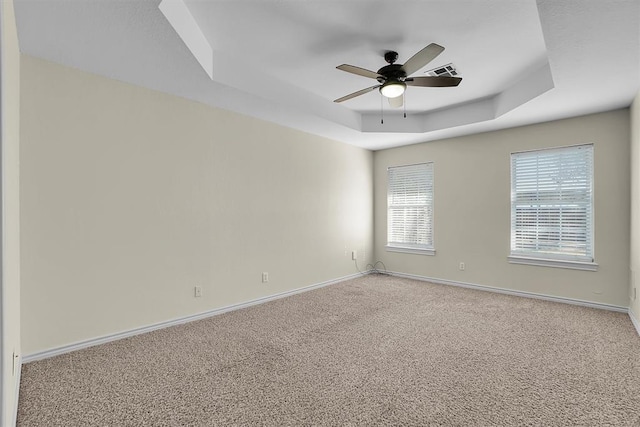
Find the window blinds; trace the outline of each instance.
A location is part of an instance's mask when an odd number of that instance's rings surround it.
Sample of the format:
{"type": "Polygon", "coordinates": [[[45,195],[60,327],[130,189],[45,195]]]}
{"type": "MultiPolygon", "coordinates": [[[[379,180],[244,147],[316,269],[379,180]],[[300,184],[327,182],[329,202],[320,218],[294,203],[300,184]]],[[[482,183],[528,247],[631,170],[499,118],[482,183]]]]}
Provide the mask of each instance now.
{"type": "Polygon", "coordinates": [[[433,249],[433,162],[412,165],[393,167],[388,168],[388,246],[392,247],[418,249],[433,249]]]}
{"type": "Polygon", "coordinates": [[[511,255],[541,258],[593,262],[593,145],[576,146],[512,154],[511,237],[511,255]]]}

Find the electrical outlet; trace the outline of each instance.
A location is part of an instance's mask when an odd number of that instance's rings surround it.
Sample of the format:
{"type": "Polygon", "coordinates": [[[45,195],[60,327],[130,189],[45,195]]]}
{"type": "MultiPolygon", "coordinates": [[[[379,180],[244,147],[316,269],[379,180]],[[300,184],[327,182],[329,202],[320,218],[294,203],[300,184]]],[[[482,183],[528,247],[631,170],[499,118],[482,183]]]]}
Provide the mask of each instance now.
{"type": "Polygon", "coordinates": [[[460,271],[464,271],[465,269],[465,264],[464,262],[460,262],[459,265],[459,269],[460,271]]]}
{"type": "Polygon", "coordinates": [[[195,286],[194,289],[194,297],[202,297],[202,287],[200,286],[195,286]]]}
{"type": "Polygon", "coordinates": [[[269,282],[269,276],[268,272],[263,272],[262,275],[262,283],[266,283],[269,282]]]}
{"type": "Polygon", "coordinates": [[[358,251],[354,250],[352,252],[352,260],[357,260],[357,252],[358,251]]]}

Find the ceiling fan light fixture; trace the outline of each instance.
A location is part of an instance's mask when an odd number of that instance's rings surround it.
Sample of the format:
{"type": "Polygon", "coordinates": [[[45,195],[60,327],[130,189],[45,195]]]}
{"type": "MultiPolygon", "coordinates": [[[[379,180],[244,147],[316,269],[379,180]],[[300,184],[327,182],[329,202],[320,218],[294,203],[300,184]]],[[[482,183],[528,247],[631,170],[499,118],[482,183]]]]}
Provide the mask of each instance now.
{"type": "MultiPolygon", "coordinates": [[[[337,103],[342,102],[366,94],[378,88],[381,94],[389,99],[390,105],[399,107],[403,105],[403,95],[407,86],[424,87],[452,87],[460,85],[462,78],[451,75],[447,76],[442,75],[432,76],[411,77],[412,74],[418,71],[444,51],[444,47],[435,43],[431,43],[408,59],[404,64],[396,64],[397,52],[387,51],[384,56],[388,65],[384,66],[377,71],[373,71],[348,64],[343,64],[336,67],[337,69],[357,75],[376,80],[380,84],[349,94],[333,101],[337,103]]],[[[443,67],[451,67],[453,72],[453,65],[449,64],[443,67]]]]}
{"type": "Polygon", "coordinates": [[[380,87],[380,91],[382,95],[388,98],[395,98],[402,95],[406,88],[406,83],[396,80],[391,80],[386,82],[380,87]]]}

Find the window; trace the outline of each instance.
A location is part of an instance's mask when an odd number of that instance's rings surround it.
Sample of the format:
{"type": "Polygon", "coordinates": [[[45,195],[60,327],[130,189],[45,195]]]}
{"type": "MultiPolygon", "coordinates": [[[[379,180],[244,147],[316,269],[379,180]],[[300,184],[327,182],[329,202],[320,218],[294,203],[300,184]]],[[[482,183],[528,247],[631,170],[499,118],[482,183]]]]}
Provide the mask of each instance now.
{"type": "Polygon", "coordinates": [[[388,168],[388,212],[387,216],[388,226],[387,250],[431,255],[435,253],[433,247],[433,162],[412,165],[393,167],[388,168]]]}
{"type": "Polygon", "coordinates": [[[511,154],[511,262],[592,270],[597,269],[593,257],[593,144],[511,154]]]}

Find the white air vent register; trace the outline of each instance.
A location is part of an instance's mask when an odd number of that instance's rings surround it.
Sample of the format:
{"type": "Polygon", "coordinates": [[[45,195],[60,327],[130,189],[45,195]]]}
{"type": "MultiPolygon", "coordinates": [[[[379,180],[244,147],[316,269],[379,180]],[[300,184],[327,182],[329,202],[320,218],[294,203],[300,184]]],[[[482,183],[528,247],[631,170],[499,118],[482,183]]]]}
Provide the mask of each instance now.
{"type": "Polygon", "coordinates": [[[425,74],[432,76],[451,76],[449,77],[459,76],[454,64],[450,63],[443,66],[426,71],[425,74]]]}

